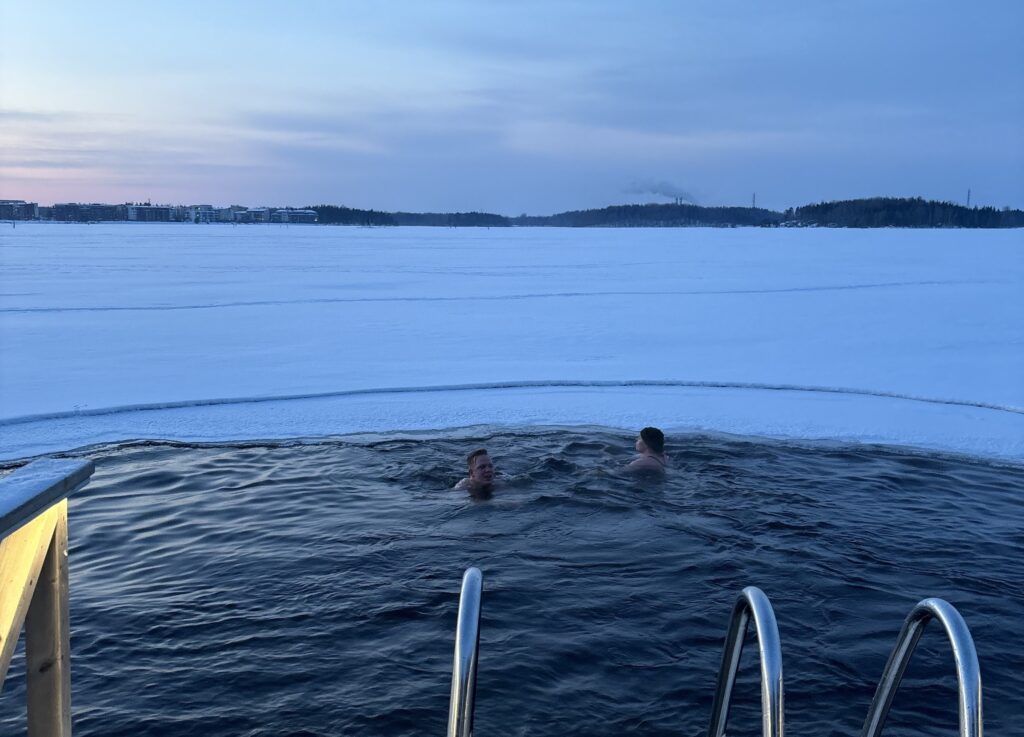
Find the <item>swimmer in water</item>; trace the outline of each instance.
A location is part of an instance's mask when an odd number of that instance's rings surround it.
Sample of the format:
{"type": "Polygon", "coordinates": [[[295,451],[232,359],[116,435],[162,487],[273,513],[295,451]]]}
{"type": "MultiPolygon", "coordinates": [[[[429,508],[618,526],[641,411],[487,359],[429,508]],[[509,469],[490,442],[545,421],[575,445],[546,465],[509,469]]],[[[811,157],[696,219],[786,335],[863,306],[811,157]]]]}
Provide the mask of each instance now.
{"type": "Polygon", "coordinates": [[[454,489],[459,490],[466,490],[472,493],[491,492],[494,488],[502,486],[501,482],[495,479],[495,469],[486,449],[481,448],[472,452],[467,458],[468,468],[468,476],[457,483],[454,489]]]}
{"type": "Polygon", "coordinates": [[[635,444],[635,449],[639,455],[626,467],[629,472],[636,472],[666,474],[668,458],[664,452],[664,434],[658,428],[646,427],[640,431],[635,444]]]}

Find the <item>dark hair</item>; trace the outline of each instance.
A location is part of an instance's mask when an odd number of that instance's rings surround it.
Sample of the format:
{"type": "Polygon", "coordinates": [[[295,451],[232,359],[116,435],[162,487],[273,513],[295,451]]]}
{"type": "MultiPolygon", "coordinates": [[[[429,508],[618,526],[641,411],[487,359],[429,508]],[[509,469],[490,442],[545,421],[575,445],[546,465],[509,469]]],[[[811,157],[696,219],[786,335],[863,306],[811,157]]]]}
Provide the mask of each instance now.
{"type": "Polygon", "coordinates": [[[470,453],[467,459],[467,464],[470,471],[472,470],[474,460],[478,457],[484,455],[488,455],[488,451],[484,448],[480,448],[470,453]]]}
{"type": "Polygon", "coordinates": [[[664,449],[664,434],[660,429],[653,427],[645,427],[640,432],[640,437],[650,450],[656,453],[663,453],[664,449]]]}

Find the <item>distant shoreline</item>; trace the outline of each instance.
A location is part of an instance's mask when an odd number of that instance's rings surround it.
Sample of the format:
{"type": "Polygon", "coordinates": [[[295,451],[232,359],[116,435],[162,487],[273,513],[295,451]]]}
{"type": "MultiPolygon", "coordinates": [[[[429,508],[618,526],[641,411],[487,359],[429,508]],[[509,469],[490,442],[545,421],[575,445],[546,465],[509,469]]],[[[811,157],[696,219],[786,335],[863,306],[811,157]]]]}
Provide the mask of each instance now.
{"type": "Polygon", "coordinates": [[[841,229],[935,230],[1002,230],[1022,228],[1024,225],[994,226],[956,226],[946,225],[924,226],[885,225],[879,226],[854,226],[835,224],[822,225],[812,224],[781,224],[777,226],[764,226],[737,224],[712,225],[708,224],[678,225],[652,224],[628,225],[590,225],[582,226],[560,225],[524,225],[514,224],[506,226],[476,225],[460,225],[456,226],[397,224],[393,225],[370,225],[351,223],[217,223],[193,223],[185,221],[141,222],[111,220],[101,221],[13,220],[0,220],[2,226],[28,224],[54,226],[77,225],[111,225],[128,227],[154,225],[174,225],[189,226],[198,225],[260,227],[316,227],[320,226],[346,228],[379,229],[424,228],[472,228],[489,230],[493,227],[568,229],[654,229],[763,228],[841,229]]]}
{"type": "Polygon", "coordinates": [[[778,211],[754,207],[706,207],[689,203],[620,205],[541,216],[523,215],[512,217],[482,212],[422,213],[378,211],[324,204],[295,208],[248,208],[237,205],[220,209],[207,205],[179,206],[127,203],[123,205],[67,203],[44,207],[18,200],[0,200],[0,221],[73,222],[180,222],[184,223],[345,225],[371,227],[385,226],[468,227],[673,228],[684,227],[781,227],[995,229],[1024,227],[1024,211],[1009,208],[975,207],[918,198],[875,198],[825,202],[778,211]]]}

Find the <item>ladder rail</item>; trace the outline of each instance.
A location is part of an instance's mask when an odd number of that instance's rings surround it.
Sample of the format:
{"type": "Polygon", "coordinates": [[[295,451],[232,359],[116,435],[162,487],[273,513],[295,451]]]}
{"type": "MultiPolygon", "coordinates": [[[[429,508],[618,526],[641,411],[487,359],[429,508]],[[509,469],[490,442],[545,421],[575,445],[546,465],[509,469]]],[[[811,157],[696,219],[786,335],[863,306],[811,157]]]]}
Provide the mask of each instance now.
{"type": "Polygon", "coordinates": [[[860,737],[879,737],[896,693],[926,625],[933,619],[938,620],[944,629],[953,651],[958,687],[959,719],[959,737],[983,737],[982,689],[979,663],[973,639],[964,620],[955,607],[940,598],[928,598],[919,602],[907,617],[898,636],[896,644],[887,662],[866,717],[860,737]]]}
{"type": "Polygon", "coordinates": [[[447,737],[471,737],[473,730],[481,610],[482,574],[478,568],[470,567],[464,573],[461,591],[456,633],[448,727],[447,737]]]}
{"type": "Polygon", "coordinates": [[[733,608],[719,672],[708,733],[708,737],[724,737],[730,709],[732,693],[749,622],[753,619],[759,647],[761,678],[762,724],[762,737],[784,737],[784,698],[781,647],[777,622],[768,597],[759,588],[751,586],[743,589],[733,608]]]}
{"type": "MultiPolygon", "coordinates": [[[[928,598],[918,603],[905,620],[874,695],[860,737],[880,737],[893,700],[926,625],[934,618],[941,623],[953,650],[958,685],[959,737],[983,737],[982,687],[977,654],[973,639],[963,618],[954,607],[942,599],[928,598]]],[[[743,588],[734,605],[725,641],[707,737],[725,737],[732,696],[748,626],[753,621],[758,644],[761,676],[762,737],[784,737],[784,696],[781,645],[776,618],[768,597],[758,587],[743,588]]],[[[463,575],[456,633],[447,737],[473,737],[482,595],[482,572],[471,566],[463,575]]]]}

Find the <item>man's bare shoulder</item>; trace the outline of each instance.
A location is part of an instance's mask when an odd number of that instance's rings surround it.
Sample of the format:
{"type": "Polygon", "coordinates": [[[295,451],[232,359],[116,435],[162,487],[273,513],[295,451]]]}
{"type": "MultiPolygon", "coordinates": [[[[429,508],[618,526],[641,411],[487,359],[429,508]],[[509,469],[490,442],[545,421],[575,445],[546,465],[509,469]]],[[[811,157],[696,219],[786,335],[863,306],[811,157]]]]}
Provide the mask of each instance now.
{"type": "Polygon", "coordinates": [[[656,459],[649,456],[642,456],[635,459],[627,465],[626,470],[633,472],[648,472],[665,473],[666,467],[656,459]]]}
{"type": "Polygon", "coordinates": [[[504,479],[495,479],[492,483],[485,485],[480,484],[467,477],[459,481],[453,488],[453,490],[461,490],[476,491],[485,490],[492,491],[496,489],[504,488],[507,484],[504,479]]]}

